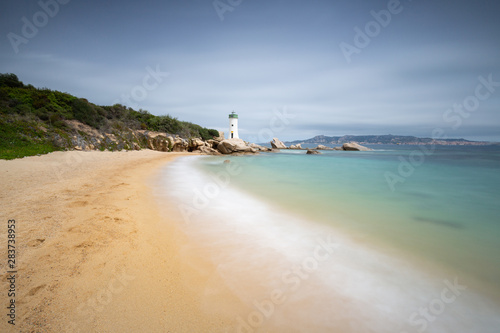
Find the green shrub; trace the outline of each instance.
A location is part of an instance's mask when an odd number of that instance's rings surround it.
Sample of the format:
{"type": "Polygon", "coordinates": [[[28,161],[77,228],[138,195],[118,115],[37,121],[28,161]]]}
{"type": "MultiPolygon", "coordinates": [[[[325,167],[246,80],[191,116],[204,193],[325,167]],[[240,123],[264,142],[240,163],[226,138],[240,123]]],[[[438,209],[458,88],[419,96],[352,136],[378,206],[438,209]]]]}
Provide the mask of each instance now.
{"type": "Polygon", "coordinates": [[[214,129],[209,129],[208,131],[209,135],[211,135],[213,137],[218,137],[219,135],[219,131],[214,129]]]}
{"type": "Polygon", "coordinates": [[[72,101],[72,111],[75,118],[76,119],[94,128],[98,128],[102,122],[101,118],[97,112],[87,100],[83,99],[76,99],[72,101]]]}
{"type": "Polygon", "coordinates": [[[16,105],[15,112],[21,115],[26,115],[31,113],[32,111],[30,106],[26,104],[21,104],[17,106],[16,105]]]}

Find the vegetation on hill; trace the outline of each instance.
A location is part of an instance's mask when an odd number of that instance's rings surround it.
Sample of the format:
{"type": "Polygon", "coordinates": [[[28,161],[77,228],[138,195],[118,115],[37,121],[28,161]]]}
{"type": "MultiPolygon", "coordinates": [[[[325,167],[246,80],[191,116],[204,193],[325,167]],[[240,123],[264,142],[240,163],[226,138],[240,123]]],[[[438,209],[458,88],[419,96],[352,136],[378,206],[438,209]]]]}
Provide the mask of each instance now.
{"type": "MultiPolygon", "coordinates": [[[[199,137],[206,140],[219,135],[217,130],[205,128],[189,122],[181,121],[168,115],[160,116],[155,116],[144,110],[137,111],[119,104],[111,106],[98,106],[85,99],[76,97],[69,94],[44,88],[41,89],[22,83],[15,74],[0,74],[0,158],[9,159],[46,153],[71,148],[60,144],[61,140],[54,140],[54,138],[68,138],[74,130],[66,121],[77,120],[101,132],[119,135],[120,131],[131,130],[147,130],[167,133],[185,138],[199,137]]],[[[113,149],[113,147],[98,147],[102,149],[113,149]]]]}

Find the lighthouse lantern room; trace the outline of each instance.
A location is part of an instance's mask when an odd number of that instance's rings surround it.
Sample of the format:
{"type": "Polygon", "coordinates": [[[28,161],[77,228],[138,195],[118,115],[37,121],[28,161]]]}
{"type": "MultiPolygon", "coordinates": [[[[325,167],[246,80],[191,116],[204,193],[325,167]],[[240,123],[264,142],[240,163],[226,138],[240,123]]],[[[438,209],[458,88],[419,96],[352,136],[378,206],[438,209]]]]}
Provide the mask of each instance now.
{"type": "Polygon", "coordinates": [[[229,115],[229,137],[230,139],[235,138],[239,138],[238,129],[238,116],[234,111],[230,114],[229,115]]]}

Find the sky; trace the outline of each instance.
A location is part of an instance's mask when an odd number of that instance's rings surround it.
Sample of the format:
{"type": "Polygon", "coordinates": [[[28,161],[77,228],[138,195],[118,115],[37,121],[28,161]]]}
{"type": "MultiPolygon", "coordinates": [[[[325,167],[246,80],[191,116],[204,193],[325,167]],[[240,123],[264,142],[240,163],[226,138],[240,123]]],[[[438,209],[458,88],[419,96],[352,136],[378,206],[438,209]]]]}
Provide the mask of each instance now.
{"type": "Polygon", "coordinates": [[[262,143],[276,136],[284,141],[306,139],[320,134],[328,136],[386,134],[434,137],[439,132],[441,137],[494,141],[500,140],[500,2],[488,0],[393,0],[387,1],[369,0],[148,0],[142,1],[116,0],[7,0],[0,3],[0,73],[14,73],[25,83],[70,93],[99,105],[122,104],[158,115],[168,114],[179,119],[228,132],[228,114],[234,111],[239,115],[240,138],[262,143]]]}

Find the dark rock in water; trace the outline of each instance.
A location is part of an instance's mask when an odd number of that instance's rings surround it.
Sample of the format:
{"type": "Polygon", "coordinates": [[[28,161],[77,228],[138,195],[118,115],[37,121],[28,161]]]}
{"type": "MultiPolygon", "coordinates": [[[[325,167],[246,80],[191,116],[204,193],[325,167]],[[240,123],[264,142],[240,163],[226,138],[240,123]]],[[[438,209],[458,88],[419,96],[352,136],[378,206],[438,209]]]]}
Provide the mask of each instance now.
{"type": "Polygon", "coordinates": [[[308,149],[306,154],[320,154],[322,153],[316,150],[314,150],[308,149]]]}
{"type": "Polygon", "coordinates": [[[346,151],[368,151],[372,150],[372,149],[362,146],[354,142],[350,142],[348,143],[344,143],[342,147],[343,150],[346,151]]]}
{"type": "Polygon", "coordinates": [[[414,220],[422,222],[425,222],[434,224],[448,227],[458,229],[462,229],[465,227],[461,224],[456,222],[443,220],[436,219],[430,218],[418,217],[414,217],[414,220]]]}

